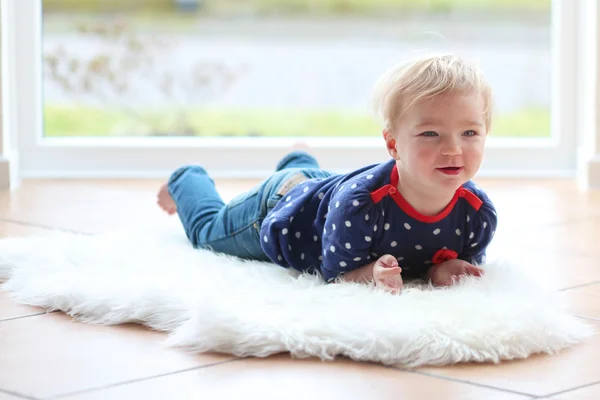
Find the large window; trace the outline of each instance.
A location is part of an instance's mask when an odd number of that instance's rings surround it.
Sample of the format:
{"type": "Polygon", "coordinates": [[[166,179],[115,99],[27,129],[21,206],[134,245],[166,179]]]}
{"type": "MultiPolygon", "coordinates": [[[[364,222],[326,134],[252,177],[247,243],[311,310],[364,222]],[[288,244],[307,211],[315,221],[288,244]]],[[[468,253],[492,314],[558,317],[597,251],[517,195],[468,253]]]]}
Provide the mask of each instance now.
{"type": "Polygon", "coordinates": [[[393,64],[426,51],[456,51],[479,61],[495,89],[497,111],[494,130],[495,137],[550,137],[551,67],[551,0],[446,0],[442,1],[388,0],[299,0],[291,1],[245,0],[191,1],[184,2],[127,0],[118,2],[43,0],[44,104],[44,135],[48,137],[104,136],[295,137],[373,137],[380,130],[368,110],[370,91],[378,75],[393,64]]]}
{"type": "Polygon", "coordinates": [[[185,162],[203,163],[217,175],[259,176],[267,172],[279,157],[296,145],[309,146],[328,168],[342,170],[384,160],[387,155],[369,105],[372,87],[379,75],[394,64],[423,53],[453,51],[479,62],[495,91],[495,118],[482,174],[540,175],[573,173],[575,167],[574,138],[566,132],[573,119],[573,81],[577,2],[556,0],[130,0],[115,1],[7,0],[16,49],[28,40],[34,45],[16,51],[20,68],[14,70],[20,101],[29,103],[28,115],[22,115],[21,164],[24,175],[60,175],[153,176],[163,174],[185,162]]]}

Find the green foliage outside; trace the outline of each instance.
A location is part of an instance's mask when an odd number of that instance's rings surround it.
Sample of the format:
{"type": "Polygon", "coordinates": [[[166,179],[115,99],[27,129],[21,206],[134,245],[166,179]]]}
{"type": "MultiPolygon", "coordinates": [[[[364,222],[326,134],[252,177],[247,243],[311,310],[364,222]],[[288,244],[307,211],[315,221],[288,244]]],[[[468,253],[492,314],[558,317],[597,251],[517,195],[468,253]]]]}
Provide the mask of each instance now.
{"type": "MultiPolygon", "coordinates": [[[[263,109],[252,110],[214,109],[188,109],[183,113],[187,118],[187,131],[173,130],[173,126],[181,126],[181,111],[153,110],[142,111],[144,126],[139,119],[134,119],[117,110],[77,107],[65,107],[46,105],[44,110],[45,124],[45,136],[52,137],[97,136],[101,137],[148,136],[196,136],[211,137],[220,136],[309,137],[354,137],[379,136],[380,128],[371,116],[362,114],[323,110],[283,110],[263,109]]],[[[498,137],[550,137],[550,114],[548,109],[527,109],[513,114],[497,115],[494,120],[492,135],[498,137]]]]}
{"type": "MultiPolygon", "coordinates": [[[[293,13],[330,14],[351,13],[364,14],[384,12],[420,10],[418,11],[445,12],[466,9],[472,10],[480,9],[493,11],[512,10],[537,11],[549,11],[551,4],[551,0],[198,0],[198,12],[209,14],[236,13],[244,12],[267,13],[293,13]]],[[[43,0],[44,10],[48,12],[59,11],[105,12],[110,11],[163,12],[177,10],[176,1],[170,0],[43,0]]]]}

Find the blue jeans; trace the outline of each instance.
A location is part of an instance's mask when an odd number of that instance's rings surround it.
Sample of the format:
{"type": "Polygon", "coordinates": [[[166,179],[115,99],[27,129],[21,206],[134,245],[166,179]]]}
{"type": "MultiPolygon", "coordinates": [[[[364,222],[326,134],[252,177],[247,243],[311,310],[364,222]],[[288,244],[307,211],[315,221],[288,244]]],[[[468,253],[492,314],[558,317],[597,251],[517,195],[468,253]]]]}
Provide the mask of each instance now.
{"type": "Polygon", "coordinates": [[[177,207],[177,211],[187,236],[194,247],[207,249],[245,259],[270,261],[261,248],[259,233],[261,225],[268,213],[292,187],[307,179],[316,178],[327,178],[333,174],[320,169],[316,159],[307,153],[298,150],[287,155],[277,164],[276,172],[249,191],[238,196],[225,204],[216,190],[214,182],[201,166],[185,166],[173,172],[168,182],[168,189],[177,207]]]}

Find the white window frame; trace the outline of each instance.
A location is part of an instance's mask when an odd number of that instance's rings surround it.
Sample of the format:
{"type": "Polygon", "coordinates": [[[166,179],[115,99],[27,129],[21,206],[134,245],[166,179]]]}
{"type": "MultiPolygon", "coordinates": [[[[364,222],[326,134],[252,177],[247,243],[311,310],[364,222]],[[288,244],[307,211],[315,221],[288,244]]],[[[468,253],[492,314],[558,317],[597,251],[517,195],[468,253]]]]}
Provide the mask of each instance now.
{"type": "MultiPolygon", "coordinates": [[[[389,158],[382,138],[140,138],[43,138],[42,55],[42,0],[1,0],[3,35],[6,62],[2,77],[9,85],[10,98],[15,101],[5,105],[5,115],[17,118],[9,133],[14,141],[18,137],[18,170],[21,177],[146,177],[150,178],[167,176],[174,169],[183,164],[202,164],[216,177],[262,177],[271,171],[278,160],[296,145],[305,145],[317,156],[323,167],[333,171],[344,172],[367,164],[381,162],[389,158]]],[[[551,138],[516,139],[489,137],[485,158],[478,176],[535,177],[574,177],[576,170],[576,77],[578,69],[577,44],[582,34],[577,27],[582,2],[570,0],[552,0],[552,67],[551,138]]]]}

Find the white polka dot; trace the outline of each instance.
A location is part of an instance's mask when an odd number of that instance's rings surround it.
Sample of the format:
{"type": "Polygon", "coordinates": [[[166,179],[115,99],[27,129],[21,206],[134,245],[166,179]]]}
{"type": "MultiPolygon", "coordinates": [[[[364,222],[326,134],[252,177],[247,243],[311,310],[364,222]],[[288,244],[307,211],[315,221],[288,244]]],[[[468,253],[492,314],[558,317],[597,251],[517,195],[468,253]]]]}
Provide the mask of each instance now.
{"type": "Polygon", "coordinates": [[[278,255],[277,259],[280,261],[282,261],[282,256],[280,255],[278,255]]]}
{"type": "Polygon", "coordinates": [[[471,247],[474,247],[478,245],[477,241],[476,243],[471,244],[471,247]]]}
{"type": "Polygon", "coordinates": [[[322,192],[318,194],[318,197],[320,200],[323,199],[324,195],[324,193],[322,192]]]}
{"type": "Polygon", "coordinates": [[[382,211],[382,216],[385,216],[385,211],[382,211]]]}
{"type": "Polygon", "coordinates": [[[411,228],[411,227],[408,223],[404,223],[404,225],[405,229],[410,230],[411,228]]]}
{"type": "Polygon", "coordinates": [[[378,227],[376,224],[374,227],[374,231],[377,231],[378,227]]]}
{"type": "Polygon", "coordinates": [[[300,210],[300,212],[303,212],[304,211],[304,207],[303,206],[300,210]]]}
{"type": "Polygon", "coordinates": [[[344,185],[342,185],[339,190],[340,192],[344,187],[344,185]]]}
{"type": "Polygon", "coordinates": [[[354,200],[352,204],[354,205],[352,206],[358,206],[359,204],[360,203],[356,200],[354,200]]]}
{"type": "Polygon", "coordinates": [[[390,225],[389,223],[385,223],[384,226],[384,230],[387,230],[385,231],[389,230],[390,226],[390,225]]]}
{"type": "Polygon", "coordinates": [[[335,278],[333,277],[331,277],[327,279],[328,284],[329,283],[333,281],[334,281],[335,278]]]}
{"type": "Polygon", "coordinates": [[[288,206],[285,207],[291,207],[293,204],[293,202],[286,205],[288,206]]]}
{"type": "Polygon", "coordinates": [[[396,247],[397,246],[397,242],[396,241],[392,241],[391,243],[391,247],[396,247]]]}
{"type": "Polygon", "coordinates": [[[469,236],[469,239],[472,239],[474,236],[474,232],[471,232],[469,236]]]}
{"type": "Polygon", "coordinates": [[[329,204],[328,207],[328,213],[331,209],[330,205],[329,204]]]}
{"type": "Polygon", "coordinates": [[[301,232],[296,232],[295,235],[296,238],[300,238],[301,236],[301,232]]]}
{"type": "Polygon", "coordinates": [[[288,245],[288,250],[291,251],[292,249],[291,245],[288,245]]]}
{"type": "Polygon", "coordinates": [[[289,196],[286,198],[286,202],[289,202],[291,200],[291,196],[289,196]]]}
{"type": "Polygon", "coordinates": [[[337,225],[333,224],[332,225],[333,230],[336,230],[336,226],[337,225]]]}
{"type": "Polygon", "coordinates": [[[357,261],[361,261],[361,257],[356,257],[352,260],[357,261]]]}
{"type": "Polygon", "coordinates": [[[370,242],[371,241],[371,237],[367,236],[364,237],[365,241],[370,242]]]}
{"type": "Polygon", "coordinates": [[[373,252],[370,254],[375,257],[378,257],[378,254],[373,252]]]}
{"type": "Polygon", "coordinates": [[[495,234],[495,231],[492,231],[492,236],[496,235],[495,234]]]}
{"type": "Polygon", "coordinates": [[[330,247],[331,252],[335,252],[335,248],[333,245],[331,246],[330,247]]]}
{"type": "Polygon", "coordinates": [[[324,219],[326,219],[328,215],[328,214],[327,212],[324,216],[324,219]]]}
{"type": "Polygon", "coordinates": [[[488,223],[484,221],[483,226],[484,230],[486,228],[488,224],[486,224],[488,223]]]}
{"type": "Polygon", "coordinates": [[[287,235],[288,231],[287,227],[286,229],[285,227],[283,230],[282,228],[282,233],[283,235],[287,235]]]}
{"type": "Polygon", "coordinates": [[[345,225],[348,227],[351,227],[351,222],[349,221],[345,221],[345,225]]]}
{"type": "Polygon", "coordinates": [[[468,214],[466,217],[467,222],[471,221],[470,220],[470,216],[468,214]]]}
{"type": "Polygon", "coordinates": [[[433,233],[435,235],[437,235],[442,231],[438,228],[434,230],[433,233]]]}
{"type": "Polygon", "coordinates": [[[456,235],[459,235],[459,237],[461,233],[460,229],[457,228],[455,231],[456,235]]]}
{"type": "Polygon", "coordinates": [[[369,220],[369,216],[367,213],[364,218],[365,218],[366,222],[367,221],[369,220]]]}
{"type": "Polygon", "coordinates": [[[294,217],[292,217],[294,216],[290,217],[290,223],[293,221],[294,217]]]}
{"type": "Polygon", "coordinates": [[[352,186],[351,184],[351,188],[353,189],[357,187],[357,185],[355,182],[352,186]]]}
{"type": "Polygon", "coordinates": [[[265,241],[263,242],[268,242],[268,237],[265,235],[263,239],[265,241]]]}
{"type": "Polygon", "coordinates": [[[443,246],[443,249],[448,249],[448,247],[447,246],[443,246]]]}
{"type": "Polygon", "coordinates": [[[323,257],[321,255],[320,257],[319,255],[318,260],[322,261],[323,257]]]}
{"type": "Polygon", "coordinates": [[[346,243],[345,246],[348,250],[349,249],[351,248],[351,244],[350,243],[346,243]]]}
{"type": "Polygon", "coordinates": [[[339,203],[340,204],[338,200],[335,205],[336,208],[339,207],[339,203]]]}
{"type": "Polygon", "coordinates": [[[416,244],[415,249],[420,250],[422,249],[422,246],[421,245],[417,245],[416,244]]]}
{"type": "Polygon", "coordinates": [[[397,260],[400,261],[404,260],[404,257],[398,257],[397,260]]]}
{"type": "Polygon", "coordinates": [[[346,267],[347,266],[346,262],[342,261],[338,264],[342,267],[346,267]]]}
{"type": "Polygon", "coordinates": [[[492,211],[493,215],[496,216],[497,215],[495,211],[492,211]]]}
{"type": "Polygon", "coordinates": [[[300,256],[303,261],[305,257],[305,254],[303,253],[301,253],[301,256],[300,256]]]}
{"type": "Polygon", "coordinates": [[[318,238],[315,234],[313,237],[314,242],[317,242],[318,240],[318,238]]]}
{"type": "Polygon", "coordinates": [[[307,192],[309,188],[307,187],[306,186],[303,190],[303,192],[307,192]]]}
{"type": "Polygon", "coordinates": [[[325,236],[327,232],[325,227],[324,229],[324,233],[323,231],[324,236],[325,236]]]}
{"type": "Polygon", "coordinates": [[[371,179],[372,179],[374,175],[372,174],[368,174],[370,175],[366,176],[366,179],[370,180],[371,179]]]}

